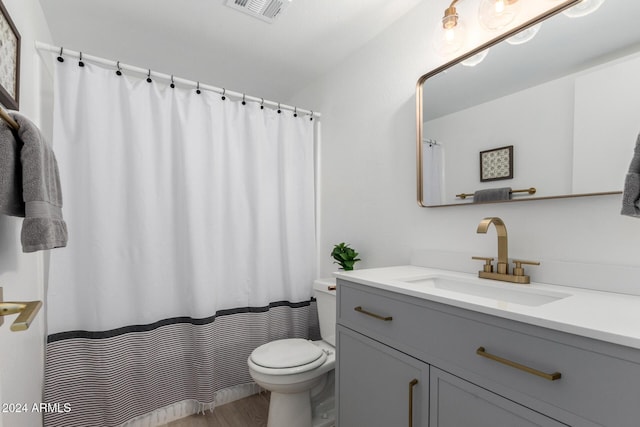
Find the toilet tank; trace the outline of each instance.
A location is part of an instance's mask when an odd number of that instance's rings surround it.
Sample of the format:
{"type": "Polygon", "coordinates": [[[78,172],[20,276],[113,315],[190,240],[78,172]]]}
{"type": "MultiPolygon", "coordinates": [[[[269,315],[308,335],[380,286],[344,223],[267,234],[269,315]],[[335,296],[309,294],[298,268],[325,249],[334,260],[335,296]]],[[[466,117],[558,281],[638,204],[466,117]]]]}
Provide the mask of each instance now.
{"type": "Polygon", "coordinates": [[[335,347],[336,323],[336,289],[330,290],[329,287],[335,288],[335,278],[328,278],[326,279],[317,279],[314,283],[314,297],[316,298],[320,329],[321,336],[323,340],[335,347]]]}

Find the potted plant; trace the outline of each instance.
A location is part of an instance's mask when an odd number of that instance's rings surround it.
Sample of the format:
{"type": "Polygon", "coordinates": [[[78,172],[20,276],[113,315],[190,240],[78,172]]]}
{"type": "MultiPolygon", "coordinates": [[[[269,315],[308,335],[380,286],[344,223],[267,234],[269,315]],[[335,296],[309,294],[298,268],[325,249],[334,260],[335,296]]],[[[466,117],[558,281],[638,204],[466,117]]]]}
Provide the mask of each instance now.
{"type": "Polygon", "coordinates": [[[359,252],[357,252],[347,244],[343,242],[335,245],[330,255],[335,259],[334,263],[340,265],[342,270],[348,271],[353,269],[355,263],[361,259],[357,258],[359,252]]]}

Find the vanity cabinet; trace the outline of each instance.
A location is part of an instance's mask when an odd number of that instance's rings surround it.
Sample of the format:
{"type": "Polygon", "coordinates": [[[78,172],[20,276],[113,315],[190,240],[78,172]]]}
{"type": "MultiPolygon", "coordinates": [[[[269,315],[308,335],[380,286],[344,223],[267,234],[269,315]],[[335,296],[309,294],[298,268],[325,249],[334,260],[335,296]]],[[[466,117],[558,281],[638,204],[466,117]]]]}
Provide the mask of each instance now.
{"type": "Polygon", "coordinates": [[[339,279],[338,283],[337,334],[337,400],[338,427],[408,425],[408,382],[418,378],[413,397],[414,426],[444,427],[470,425],[503,426],[585,426],[637,427],[640,423],[640,352],[634,349],[485,314],[445,304],[339,279]]]}
{"type": "Polygon", "coordinates": [[[431,406],[430,425],[440,427],[453,427],[470,426],[489,427],[506,426],[529,427],[554,427],[567,426],[561,423],[514,402],[437,368],[431,366],[430,402],[431,406]]]}
{"type": "Polygon", "coordinates": [[[403,426],[428,427],[429,383],[429,366],[418,360],[346,328],[338,326],[337,331],[337,346],[342,349],[341,359],[336,372],[341,381],[340,390],[340,403],[338,409],[339,426],[403,426]]]}

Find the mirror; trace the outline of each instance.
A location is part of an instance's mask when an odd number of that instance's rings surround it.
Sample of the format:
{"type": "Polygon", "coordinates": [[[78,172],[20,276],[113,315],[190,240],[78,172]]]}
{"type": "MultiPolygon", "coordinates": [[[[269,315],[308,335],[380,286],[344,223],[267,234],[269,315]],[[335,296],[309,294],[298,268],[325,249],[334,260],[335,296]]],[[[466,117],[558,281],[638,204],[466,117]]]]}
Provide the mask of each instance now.
{"type": "MultiPolygon", "coordinates": [[[[455,60],[427,73],[417,81],[417,196],[420,207],[474,204],[474,193],[479,190],[506,189],[510,201],[530,200],[620,193],[640,128],[640,26],[635,22],[640,15],[640,1],[605,1],[598,10],[586,16],[573,18],[564,15],[574,0],[564,2],[551,11],[455,60]],[[535,37],[527,43],[514,45],[508,39],[539,23],[541,27],[535,37]],[[489,52],[483,61],[472,67],[461,64],[488,48],[489,52]]],[[[476,192],[476,204],[485,196],[476,192]]]]}

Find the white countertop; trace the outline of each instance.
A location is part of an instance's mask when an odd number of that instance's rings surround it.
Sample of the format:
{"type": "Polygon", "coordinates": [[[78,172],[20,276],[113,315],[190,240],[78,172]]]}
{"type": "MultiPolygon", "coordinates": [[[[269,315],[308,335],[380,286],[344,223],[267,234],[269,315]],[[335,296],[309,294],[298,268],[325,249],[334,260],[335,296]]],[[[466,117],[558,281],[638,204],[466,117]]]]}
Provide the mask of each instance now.
{"type": "Polygon", "coordinates": [[[408,265],[402,266],[366,269],[335,273],[336,277],[376,288],[500,317],[586,337],[640,349],[640,296],[537,283],[523,285],[485,279],[477,279],[477,275],[408,265]],[[500,290],[521,289],[525,291],[570,294],[567,297],[537,306],[530,306],[448,290],[425,286],[424,284],[408,282],[404,280],[426,278],[430,276],[444,277],[466,281],[477,281],[492,288],[494,293],[500,290]]]}

